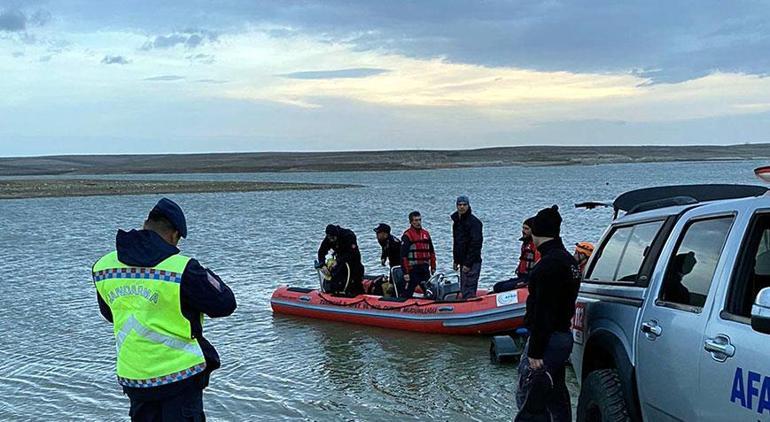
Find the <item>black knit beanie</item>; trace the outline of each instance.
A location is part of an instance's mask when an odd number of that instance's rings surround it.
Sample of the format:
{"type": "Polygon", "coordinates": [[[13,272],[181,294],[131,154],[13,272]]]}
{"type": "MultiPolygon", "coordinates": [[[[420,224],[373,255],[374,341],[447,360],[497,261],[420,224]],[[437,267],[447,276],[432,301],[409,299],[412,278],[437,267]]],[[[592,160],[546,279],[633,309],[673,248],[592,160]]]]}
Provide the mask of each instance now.
{"type": "Polygon", "coordinates": [[[328,236],[335,236],[335,237],[339,235],[339,231],[340,227],[335,225],[330,224],[326,226],[325,233],[328,236]]]}
{"type": "Polygon", "coordinates": [[[558,237],[560,233],[560,226],[562,219],[558,211],[558,206],[556,205],[551,206],[553,207],[541,209],[534,218],[532,229],[532,235],[540,237],[558,237]]]}
{"type": "Polygon", "coordinates": [[[525,225],[529,227],[531,229],[533,228],[534,224],[535,217],[530,217],[525,220],[524,219],[523,225],[525,225]]]}

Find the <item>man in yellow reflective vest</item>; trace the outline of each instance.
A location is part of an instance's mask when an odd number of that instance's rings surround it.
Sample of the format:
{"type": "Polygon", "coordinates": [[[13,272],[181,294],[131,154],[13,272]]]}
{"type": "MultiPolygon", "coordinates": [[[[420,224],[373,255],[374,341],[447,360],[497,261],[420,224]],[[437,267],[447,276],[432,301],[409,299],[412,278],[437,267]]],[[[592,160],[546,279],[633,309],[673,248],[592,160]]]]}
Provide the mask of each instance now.
{"type": "Polygon", "coordinates": [[[141,230],[118,231],[116,238],[116,250],[99,259],[92,268],[100,311],[105,318],[113,324],[116,341],[116,369],[118,381],[130,399],[130,415],[133,421],[205,421],[201,391],[208,385],[210,372],[220,367],[220,359],[215,349],[203,336],[203,313],[213,318],[227,316],[235,312],[236,302],[232,290],[213,272],[203,267],[197,260],[181,255],[177,246],[180,238],[187,236],[186,219],[180,207],[169,199],[163,197],[150,212],[141,230]]]}

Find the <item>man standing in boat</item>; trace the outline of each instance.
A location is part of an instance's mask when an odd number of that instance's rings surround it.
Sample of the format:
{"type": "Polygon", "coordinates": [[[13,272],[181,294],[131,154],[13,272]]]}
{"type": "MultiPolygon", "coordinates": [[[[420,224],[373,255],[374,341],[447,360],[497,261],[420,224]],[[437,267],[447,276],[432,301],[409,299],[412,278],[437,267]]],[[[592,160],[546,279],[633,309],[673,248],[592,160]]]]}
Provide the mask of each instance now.
{"type": "Polygon", "coordinates": [[[391,228],[388,224],[380,223],[374,230],[376,234],[378,242],[382,248],[381,261],[381,265],[384,266],[387,262],[390,267],[401,265],[401,241],[391,234],[391,228]]]}
{"type": "Polygon", "coordinates": [[[436,270],[436,259],[435,250],[429,232],[422,228],[422,220],[421,215],[418,211],[414,211],[409,214],[410,227],[404,233],[401,240],[402,245],[401,252],[402,268],[404,272],[404,278],[405,284],[404,288],[399,290],[401,296],[407,298],[411,298],[417,285],[425,283],[436,270]]]}
{"type": "Polygon", "coordinates": [[[483,240],[483,224],[472,212],[467,195],[457,197],[456,204],[457,211],[451,214],[453,239],[453,267],[454,271],[460,270],[460,285],[463,298],[469,299],[476,296],[482,260],[481,255],[483,240]]]}
{"type": "Polygon", "coordinates": [[[362,280],[364,273],[364,267],[361,261],[361,256],[358,248],[356,235],[352,230],[343,228],[337,225],[329,225],[325,228],[325,237],[318,250],[318,269],[326,267],[326,255],[330,250],[334,250],[335,261],[328,270],[331,275],[331,292],[353,297],[363,292],[362,280]]]}
{"type": "Polygon", "coordinates": [[[573,337],[570,331],[572,318],[575,312],[575,304],[582,276],[575,259],[566,249],[560,237],[560,225],[562,220],[556,205],[538,212],[533,221],[532,234],[535,245],[542,256],[529,275],[525,322],[530,334],[519,364],[519,380],[516,396],[519,411],[515,421],[549,420],[557,422],[572,421],[570,399],[565,380],[565,367],[573,346],[573,337]]]}
{"type": "Polygon", "coordinates": [[[92,270],[100,311],[104,318],[113,324],[117,345],[117,380],[130,400],[130,416],[133,421],[178,420],[205,420],[201,391],[208,385],[210,373],[221,366],[217,350],[203,337],[203,313],[213,318],[229,316],[236,309],[236,301],[232,291],[218,276],[194,259],[181,255],[177,246],[180,238],[188,236],[186,220],[180,207],[170,199],[162,198],[150,212],[141,230],[117,231],[115,251],[107,254],[95,263],[92,270]]]}

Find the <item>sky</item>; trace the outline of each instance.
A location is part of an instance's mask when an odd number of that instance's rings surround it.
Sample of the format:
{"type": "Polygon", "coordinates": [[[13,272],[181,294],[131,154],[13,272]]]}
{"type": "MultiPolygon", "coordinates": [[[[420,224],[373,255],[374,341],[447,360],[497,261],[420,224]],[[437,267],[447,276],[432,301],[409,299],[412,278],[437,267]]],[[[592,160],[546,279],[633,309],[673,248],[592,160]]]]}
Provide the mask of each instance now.
{"type": "Polygon", "coordinates": [[[0,0],[0,156],[71,154],[418,149],[453,149],[530,145],[678,145],[770,142],[770,1],[629,1],[603,0],[581,1],[393,1],[258,1],[20,1],[0,0]]]}

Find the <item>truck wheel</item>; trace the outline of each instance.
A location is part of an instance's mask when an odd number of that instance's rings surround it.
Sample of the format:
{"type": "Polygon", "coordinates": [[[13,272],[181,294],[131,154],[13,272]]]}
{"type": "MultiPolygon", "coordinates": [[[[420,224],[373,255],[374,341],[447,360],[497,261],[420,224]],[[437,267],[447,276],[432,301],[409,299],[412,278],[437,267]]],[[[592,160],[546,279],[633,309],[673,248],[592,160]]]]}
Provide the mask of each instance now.
{"type": "Polygon", "coordinates": [[[577,422],[625,422],[630,421],[629,412],[623,396],[621,380],[616,369],[603,369],[591,372],[582,384],[578,402],[577,417],[577,422]]]}

